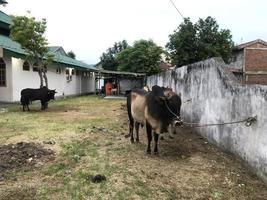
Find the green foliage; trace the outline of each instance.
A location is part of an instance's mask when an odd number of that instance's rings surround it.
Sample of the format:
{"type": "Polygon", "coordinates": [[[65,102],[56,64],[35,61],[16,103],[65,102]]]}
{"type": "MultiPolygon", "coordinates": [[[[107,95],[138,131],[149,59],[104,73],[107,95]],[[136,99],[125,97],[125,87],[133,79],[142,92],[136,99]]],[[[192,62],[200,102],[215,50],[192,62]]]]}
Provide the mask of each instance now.
{"type": "Polygon", "coordinates": [[[34,17],[18,16],[13,16],[12,18],[11,33],[10,31],[11,37],[11,38],[21,44],[22,48],[29,54],[29,56],[34,58],[38,57],[43,58],[44,56],[48,51],[47,44],[48,44],[46,38],[43,36],[45,32],[46,28],[46,19],[42,19],[41,21],[36,21],[34,17]]]}
{"type": "Polygon", "coordinates": [[[152,40],[138,40],[140,41],[136,41],[132,47],[130,46],[118,54],[117,59],[119,63],[119,65],[118,69],[121,71],[125,71],[141,73],[146,73],[147,75],[151,75],[160,72],[160,69],[159,64],[161,60],[161,55],[163,51],[161,47],[156,45],[152,40]]]}
{"type": "Polygon", "coordinates": [[[192,23],[189,18],[184,19],[184,21],[169,37],[170,41],[168,42],[166,46],[170,53],[173,64],[180,66],[188,64],[212,57],[222,57],[226,63],[230,59],[232,49],[234,45],[230,31],[226,29],[219,30],[219,26],[214,18],[209,16],[205,20],[201,19],[195,24],[192,23]]]}
{"type": "Polygon", "coordinates": [[[72,51],[68,52],[67,55],[71,58],[75,59],[76,57],[75,53],[72,51]]]}
{"type": "Polygon", "coordinates": [[[51,54],[48,54],[48,43],[44,35],[46,28],[46,19],[42,19],[41,21],[37,21],[34,17],[20,16],[12,16],[12,24],[10,28],[11,29],[10,34],[11,38],[19,43],[20,43],[21,47],[26,51],[27,55],[26,59],[33,65],[34,64],[37,68],[39,72],[40,80],[41,83],[40,86],[43,86],[43,76],[46,80],[46,85],[47,87],[47,82],[45,66],[52,61],[53,57],[51,54]]]}
{"type": "Polygon", "coordinates": [[[107,49],[106,53],[103,53],[100,59],[102,64],[103,69],[107,70],[111,70],[116,71],[119,64],[116,58],[117,54],[128,47],[128,44],[126,40],[124,40],[120,42],[115,42],[115,45],[114,43],[113,47],[107,49]]]}
{"type": "Polygon", "coordinates": [[[8,2],[4,0],[0,0],[0,5],[1,5],[5,6],[8,2]]]}

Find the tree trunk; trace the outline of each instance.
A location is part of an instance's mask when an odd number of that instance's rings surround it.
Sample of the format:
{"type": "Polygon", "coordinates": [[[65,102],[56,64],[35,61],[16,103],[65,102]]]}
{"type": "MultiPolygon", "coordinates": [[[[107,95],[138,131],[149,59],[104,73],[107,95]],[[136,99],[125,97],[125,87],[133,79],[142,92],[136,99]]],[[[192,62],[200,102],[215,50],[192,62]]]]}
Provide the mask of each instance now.
{"type": "Polygon", "coordinates": [[[40,80],[40,88],[43,87],[43,79],[42,72],[40,68],[38,68],[38,73],[40,80]]]}
{"type": "Polygon", "coordinates": [[[48,81],[45,70],[43,70],[43,79],[44,77],[46,87],[48,88],[48,81]]]}

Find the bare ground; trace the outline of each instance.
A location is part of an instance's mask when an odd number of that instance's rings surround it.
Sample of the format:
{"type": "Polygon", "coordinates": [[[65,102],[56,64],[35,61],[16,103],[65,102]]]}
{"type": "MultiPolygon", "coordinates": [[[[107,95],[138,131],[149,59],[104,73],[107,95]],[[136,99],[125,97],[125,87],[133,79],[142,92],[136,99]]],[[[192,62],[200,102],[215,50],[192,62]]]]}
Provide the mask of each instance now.
{"type": "MultiPolygon", "coordinates": [[[[11,107],[9,112],[0,114],[0,156],[4,155],[7,147],[2,145],[16,146],[18,151],[22,141],[30,141],[22,144],[26,147],[30,144],[28,149],[34,148],[34,153],[25,153],[31,156],[22,156],[27,162],[18,161],[20,157],[13,156],[12,160],[17,160],[15,167],[7,165],[2,172],[4,179],[0,181],[0,199],[144,199],[198,199],[209,200],[214,199],[237,200],[267,200],[267,189],[263,182],[256,177],[251,171],[244,167],[239,159],[222,151],[209,143],[191,129],[181,128],[174,139],[167,138],[160,142],[159,155],[146,155],[146,137],[142,129],[140,143],[131,144],[127,136],[128,132],[127,117],[125,109],[125,102],[120,100],[100,100],[94,97],[82,97],[54,102],[46,112],[39,112],[38,107],[31,113],[21,113],[19,106],[11,107]],[[99,183],[92,183],[92,177],[97,174],[104,175],[107,179],[99,183]],[[36,152],[42,151],[46,152],[46,149],[52,149],[55,154],[48,150],[49,154],[36,152]],[[45,127],[38,125],[45,123],[45,127]],[[41,161],[42,165],[35,165],[41,161]],[[11,123],[12,118],[15,123],[11,123]]],[[[0,166],[4,162],[0,160],[0,166]]]]}

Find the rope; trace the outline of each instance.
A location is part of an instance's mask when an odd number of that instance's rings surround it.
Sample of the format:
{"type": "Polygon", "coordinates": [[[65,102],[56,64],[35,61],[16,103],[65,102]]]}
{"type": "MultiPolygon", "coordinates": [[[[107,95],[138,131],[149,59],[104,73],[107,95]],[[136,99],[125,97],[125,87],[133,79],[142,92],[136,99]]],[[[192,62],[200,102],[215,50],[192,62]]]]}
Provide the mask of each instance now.
{"type": "Polygon", "coordinates": [[[176,115],[169,107],[167,103],[166,98],[164,101],[165,105],[169,112],[179,120],[182,121],[180,117],[181,116],[176,115]]]}
{"type": "Polygon", "coordinates": [[[230,124],[234,124],[241,123],[245,122],[245,126],[249,127],[249,126],[253,125],[251,124],[257,121],[257,116],[253,116],[255,117],[249,117],[243,120],[234,121],[230,122],[217,123],[205,124],[193,123],[182,121],[182,124],[186,125],[184,126],[195,127],[201,127],[216,126],[220,126],[230,124]]]}
{"type": "Polygon", "coordinates": [[[168,105],[166,99],[165,101],[165,105],[169,112],[179,120],[180,123],[181,121],[182,126],[185,125],[185,126],[194,127],[201,127],[216,126],[220,126],[230,124],[234,124],[241,123],[245,122],[245,126],[249,127],[250,126],[255,122],[257,121],[257,115],[253,117],[249,117],[243,120],[234,121],[230,122],[216,123],[206,124],[202,124],[190,122],[183,121],[180,117],[173,112],[168,105]]]}

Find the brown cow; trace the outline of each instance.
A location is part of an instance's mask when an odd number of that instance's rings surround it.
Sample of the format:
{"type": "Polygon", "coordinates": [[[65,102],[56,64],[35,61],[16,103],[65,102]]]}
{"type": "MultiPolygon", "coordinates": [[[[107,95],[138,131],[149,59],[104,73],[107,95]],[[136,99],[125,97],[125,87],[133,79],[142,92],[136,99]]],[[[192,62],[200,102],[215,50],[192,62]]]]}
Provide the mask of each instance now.
{"type": "MultiPolygon", "coordinates": [[[[178,123],[180,120],[179,118],[180,114],[181,100],[180,96],[174,95],[169,97],[165,97],[163,88],[160,87],[156,85],[152,87],[152,91],[148,92],[142,89],[134,89],[128,94],[127,99],[127,106],[128,114],[130,122],[129,127],[129,133],[131,136],[131,141],[134,142],[133,133],[133,124],[138,130],[139,124],[146,125],[146,130],[147,134],[148,142],[147,152],[150,153],[151,151],[152,129],[154,132],[154,138],[155,142],[154,153],[158,153],[158,140],[159,134],[167,131],[167,128],[175,119],[178,123]]],[[[139,142],[138,131],[137,132],[137,137],[136,141],[139,142]]]]}

